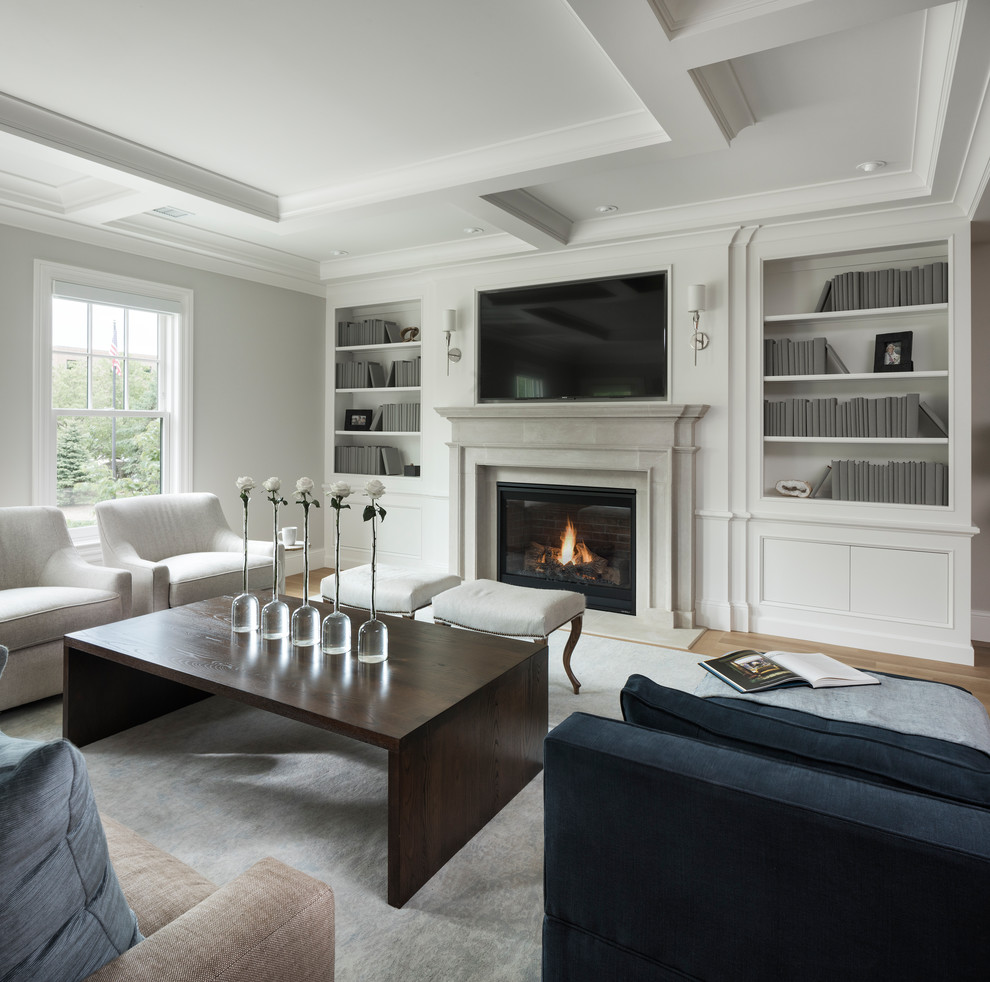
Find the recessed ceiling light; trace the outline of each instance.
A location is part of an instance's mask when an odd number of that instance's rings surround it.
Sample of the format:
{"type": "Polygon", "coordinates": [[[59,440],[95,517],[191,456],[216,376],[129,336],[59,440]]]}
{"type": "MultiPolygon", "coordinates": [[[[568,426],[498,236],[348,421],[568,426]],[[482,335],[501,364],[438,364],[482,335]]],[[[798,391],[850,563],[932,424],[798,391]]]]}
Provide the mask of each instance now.
{"type": "Polygon", "coordinates": [[[191,216],[194,213],[172,206],[165,206],[153,209],[153,213],[172,218],[182,218],[191,216]]]}
{"type": "Polygon", "coordinates": [[[345,250],[341,250],[337,249],[338,250],[332,250],[330,254],[334,257],[343,257],[349,255],[349,252],[345,250]]]}
{"type": "Polygon", "coordinates": [[[613,213],[619,211],[618,206],[614,205],[601,205],[596,207],[596,212],[603,214],[613,213]]]}
{"type": "Polygon", "coordinates": [[[886,166],[887,162],[883,160],[870,160],[857,164],[856,168],[867,173],[872,173],[886,166]]]}
{"type": "Polygon", "coordinates": [[[479,234],[484,232],[484,229],[480,227],[467,227],[462,230],[466,234],[479,234]]]}

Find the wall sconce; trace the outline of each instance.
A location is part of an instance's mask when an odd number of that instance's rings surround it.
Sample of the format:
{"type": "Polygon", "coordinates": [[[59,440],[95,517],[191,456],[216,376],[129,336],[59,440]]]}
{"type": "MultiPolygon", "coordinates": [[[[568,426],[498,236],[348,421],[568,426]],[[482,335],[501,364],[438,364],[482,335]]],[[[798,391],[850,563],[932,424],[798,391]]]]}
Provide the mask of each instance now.
{"type": "Polygon", "coordinates": [[[451,348],[451,334],[455,332],[456,328],[456,310],[447,308],[444,312],[444,331],[447,360],[447,370],[446,374],[449,375],[450,362],[458,362],[461,357],[461,352],[459,348],[451,348]]]}
{"type": "Polygon", "coordinates": [[[702,284],[696,284],[688,286],[688,310],[693,316],[693,331],[690,342],[694,350],[694,364],[697,365],[697,352],[704,349],[708,346],[710,339],[707,334],[699,330],[700,312],[706,310],[706,286],[702,284]]]}

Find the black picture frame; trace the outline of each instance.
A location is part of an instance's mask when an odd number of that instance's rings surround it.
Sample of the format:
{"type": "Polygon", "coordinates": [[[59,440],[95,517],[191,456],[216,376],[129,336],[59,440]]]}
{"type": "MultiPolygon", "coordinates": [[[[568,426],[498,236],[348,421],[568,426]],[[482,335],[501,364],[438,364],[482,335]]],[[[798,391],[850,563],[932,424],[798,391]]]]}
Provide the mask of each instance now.
{"type": "Polygon", "coordinates": [[[913,331],[902,331],[877,335],[875,339],[875,347],[873,373],[895,372],[908,372],[913,371],[912,353],[913,331]]]}
{"type": "Polygon", "coordinates": [[[371,429],[373,411],[361,409],[347,409],[345,412],[344,429],[351,431],[367,431],[371,429]]]}

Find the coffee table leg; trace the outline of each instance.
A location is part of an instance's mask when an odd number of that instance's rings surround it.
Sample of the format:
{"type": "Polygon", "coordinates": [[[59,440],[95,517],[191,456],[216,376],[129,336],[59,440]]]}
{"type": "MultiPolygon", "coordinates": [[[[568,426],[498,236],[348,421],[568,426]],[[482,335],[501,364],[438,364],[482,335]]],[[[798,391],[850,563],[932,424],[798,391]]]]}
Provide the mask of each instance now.
{"type": "Polygon", "coordinates": [[[207,698],[210,694],[112,661],[76,648],[67,639],[64,644],[63,689],[63,736],[79,747],[150,720],[201,699],[207,698]]]}
{"type": "Polygon", "coordinates": [[[548,729],[547,648],[542,646],[524,663],[409,736],[399,749],[389,753],[388,904],[400,908],[542,769],[542,745],[548,729]]]}

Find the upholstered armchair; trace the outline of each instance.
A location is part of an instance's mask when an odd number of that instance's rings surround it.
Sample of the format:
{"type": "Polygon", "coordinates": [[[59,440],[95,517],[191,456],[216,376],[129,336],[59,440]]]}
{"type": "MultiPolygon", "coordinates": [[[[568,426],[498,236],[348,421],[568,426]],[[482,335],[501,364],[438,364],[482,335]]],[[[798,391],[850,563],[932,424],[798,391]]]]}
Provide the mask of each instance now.
{"type": "Polygon", "coordinates": [[[63,635],[115,621],[131,615],[131,576],[123,569],[102,567],[86,562],[76,550],[70,538],[63,513],[57,508],[46,506],[0,507],[0,643],[9,648],[9,661],[0,694],[0,710],[61,693],[63,678],[63,635]]]}
{"type": "MultiPolygon", "coordinates": [[[[129,570],[133,579],[132,613],[137,615],[223,595],[235,595],[241,592],[244,548],[241,536],[229,529],[218,498],[210,493],[179,493],[110,500],[95,505],[104,563],[129,570]]],[[[271,589],[272,582],[273,543],[269,541],[248,540],[248,583],[251,590],[271,589]]],[[[284,546],[278,544],[279,591],[284,591],[284,546]]]]}

